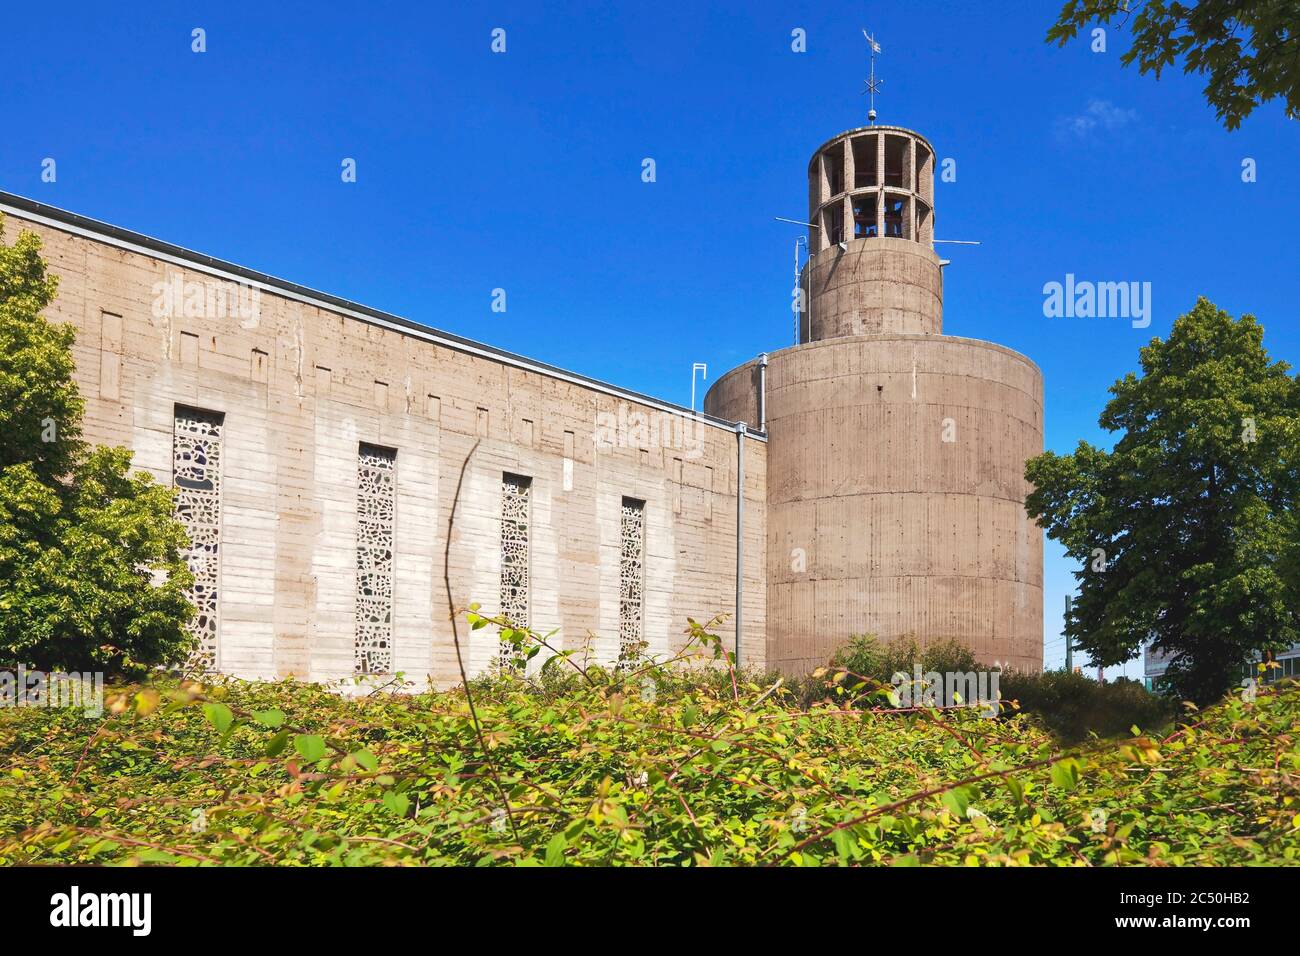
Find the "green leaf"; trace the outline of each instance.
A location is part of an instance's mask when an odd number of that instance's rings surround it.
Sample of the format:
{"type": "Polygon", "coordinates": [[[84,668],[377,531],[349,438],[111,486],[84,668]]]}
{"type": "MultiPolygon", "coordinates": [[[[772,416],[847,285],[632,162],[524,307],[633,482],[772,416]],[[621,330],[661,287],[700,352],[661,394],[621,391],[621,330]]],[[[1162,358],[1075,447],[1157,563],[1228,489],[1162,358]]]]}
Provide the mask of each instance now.
{"type": "Polygon", "coordinates": [[[1054,764],[1051,769],[1051,779],[1054,785],[1064,790],[1071,791],[1077,787],[1079,781],[1081,768],[1079,761],[1073,758],[1065,758],[1054,764]]]}
{"type": "Polygon", "coordinates": [[[206,718],[221,734],[225,734],[230,728],[234,720],[233,714],[229,707],[220,703],[213,702],[204,704],[203,711],[206,718]]]}
{"type": "Polygon", "coordinates": [[[266,727],[274,729],[280,727],[283,723],[285,719],[285,715],[280,709],[274,709],[254,712],[253,716],[256,721],[266,727]]]}
{"type": "Polygon", "coordinates": [[[323,758],[327,750],[326,742],[321,736],[300,734],[294,737],[294,746],[298,753],[307,761],[314,762],[323,758]]]}
{"type": "Polygon", "coordinates": [[[405,817],[410,805],[410,799],[403,794],[392,791],[386,791],[382,797],[382,801],[385,807],[389,809],[393,814],[399,817],[405,817]]]}
{"type": "Polygon", "coordinates": [[[286,730],[278,733],[271,739],[266,748],[265,755],[271,757],[278,757],[285,749],[290,736],[290,732],[286,730]]]}
{"type": "Polygon", "coordinates": [[[358,765],[369,771],[375,771],[378,766],[378,760],[376,756],[367,749],[362,749],[350,755],[358,765]]]}
{"type": "Polygon", "coordinates": [[[856,841],[852,834],[846,830],[836,830],[831,835],[832,841],[840,858],[846,862],[852,858],[853,852],[856,845],[856,841]]]}
{"type": "Polygon", "coordinates": [[[970,791],[965,787],[957,787],[942,794],[941,801],[943,805],[959,819],[965,819],[971,796],[970,791]]]}
{"type": "Polygon", "coordinates": [[[564,865],[564,853],[567,846],[567,841],[563,832],[557,834],[548,842],[545,855],[545,864],[549,867],[559,867],[564,865]]]}

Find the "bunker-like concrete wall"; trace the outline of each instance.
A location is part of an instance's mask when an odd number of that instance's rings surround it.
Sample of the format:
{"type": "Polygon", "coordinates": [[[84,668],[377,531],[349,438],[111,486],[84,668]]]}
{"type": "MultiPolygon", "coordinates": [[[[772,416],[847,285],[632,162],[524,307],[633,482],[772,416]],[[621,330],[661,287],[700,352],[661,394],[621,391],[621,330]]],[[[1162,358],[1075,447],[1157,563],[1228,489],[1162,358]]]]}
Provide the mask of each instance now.
{"type": "Polygon", "coordinates": [[[936,334],[942,331],[943,281],[939,257],[929,248],[905,239],[850,239],[843,250],[837,245],[813,255],[805,272],[804,283],[811,274],[812,287],[810,307],[801,341],[806,342],[852,335],[918,332],[936,334]]]}
{"type": "MultiPolygon", "coordinates": [[[[22,228],[37,232],[60,288],[48,317],[76,326],[77,380],[86,403],[85,438],[133,449],[135,464],[171,485],[174,408],[178,403],[224,414],[218,661],[221,670],[245,677],[345,678],[352,675],[357,572],[358,443],[396,448],[393,621],[394,669],[444,686],[459,681],[443,579],[449,513],[463,464],[477,444],[464,478],[448,567],[456,607],[476,601],[493,614],[500,600],[502,475],[504,471],[532,478],[530,623],[542,633],[558,627],[560,647],[590,646],[591,659],[609,663],[618,655],[620,519],[623,496],[645,501],[644,635],[653,654],[679,648],[687,616],[702,620],[735,610],[737,435],[622,392],[496,356],[471,342],[455,345],[278,287],[259,287],[255,317],[214,306],[216,293],[239,302],[236,277],[216,266],[157,251],[110,227],[75,225],[2,202],[9,243],[22,228]],[[158,303],[172,289],[181,295],[168,309],[158,303]]],[[[765,442],[748,437],[745,441],[745,607],[743,660],[765,664],[765,442]]],[[[499,643],[492,627],[470,632],[461,620],[460,635],[472,672],[488,667],[499,643]]],[[[734,635],[730,619],[718,631],[730,645],[734,635]]]]}
{"type": "MultiPolygon", "coordinates": [[[[1023,477],[1024,460],[1042,451],[1042,376],[1029,359],[999,346],[963,338],[918,334],[844,337],[770,353],[767,374],[768,460],[768,663],[790,674],[819,666],[853,634],[871,633],[888,640],[911,635],[924,643],[952,637],[973,649],[982,662],[1035,670],[1042,666],[1042,537],[1022,508],[1028,489],[1023,477]]],[[[708,393],[705,410],[720,417],[747,418],[756,414],[756,362],[729,371],[708,393]]]]}

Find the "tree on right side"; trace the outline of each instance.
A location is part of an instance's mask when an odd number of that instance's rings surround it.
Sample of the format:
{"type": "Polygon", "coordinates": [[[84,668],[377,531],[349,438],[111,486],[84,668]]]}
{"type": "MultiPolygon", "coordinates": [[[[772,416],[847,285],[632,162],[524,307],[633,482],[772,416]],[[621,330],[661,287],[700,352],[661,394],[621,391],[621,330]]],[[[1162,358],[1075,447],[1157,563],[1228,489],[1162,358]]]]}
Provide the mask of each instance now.
{"type": "Polygon", "coordinates": [[[1113,24],[1129,30],[1133,43],[1120,59],[1125,67],[1136,62],[1141,73],[1152,73],[1158,80],[1164,68],[1181,65],[1185,74],[1195,73],[1207,78],[1203,93],[1228,131],[1237,129],[1259,104],[1281,98],[1291,118],[1300,118],[1300,0],[1200,0],[1185,2],[1165,0],[1067,0],[1046,38],[1062,47],[1090,23],[1113,24]]]}
{"type": "Polygon", "coordinates": [[[1177,319],[1167,340],[1156,338],[1140,350],[1141,377],[1131,373],[1115,383],[1098,423],[1118,436],[1110,452],[1081,441],[1072,455],[1042,454],[1026,463],[1026,477],[1034,486],[1025,509],[1080,564],[1079,591],[1066,622],[1066,635],[1098,665],[1117,665],[1134,658],[1146,644],[1171,658],[1167,676],[1175,693],[1200,705],[1216,700],[1234,684],[1240,667],[1258,653],[1285,648],[1300,639],[1300,381],[1285,362],[1272,362],[1263,346],[1263,329],[1250,314],[1235,319],[1202,297],[1191,311],[1177,319]]]}

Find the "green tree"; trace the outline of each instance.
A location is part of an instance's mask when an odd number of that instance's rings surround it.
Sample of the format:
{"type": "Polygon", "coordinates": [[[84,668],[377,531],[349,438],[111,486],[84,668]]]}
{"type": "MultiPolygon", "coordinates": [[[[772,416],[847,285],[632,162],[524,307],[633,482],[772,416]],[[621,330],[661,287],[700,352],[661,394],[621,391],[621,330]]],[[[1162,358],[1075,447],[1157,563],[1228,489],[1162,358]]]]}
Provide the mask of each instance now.
{"type": "Polygon", "coordinates": [[[4,219],[0,216],[0,663],[79,670],[173,663],[183,659],[193,643],[184,626],[194,612],[184,593],[193,579],[181,556],[187,544],[185,529],[173,519],[171,491],[144,474],[130,472],[130,452],[120,448],[90,447],[81,437],[82,402],[73,377],[73,328],[50,322],[40,314],[56,297],[57,279],[47,274],[37,235],[24,231],[11,246],[4,243],[4,219]]]}
{"type": "Polygon", "coordinates": [[[1235,669],[1253,653],[1283,647],[1300,639],[1300,541],[1296,499],[1300,484],[1300,382],[1283,362],[1272,362],[1263,347],[1263,329],[1250,314],[1236,320],[1203,298],[1176,322],[1167,342],[1156,338],[1140,350],[1141,378],[1131,373],[1111,386],[1112,398],[1099,417],[1102,428],[1122,434],[1109,452],[1082,441],[1072,455],[1043,454],[1027,462],[1026,477],[1036,487],[1025,503],[1028,513],[1084,567],[1076,573],[1081,588],[1066,624],[1066,632],[1097,664],[1112,665],[1133,658],[1145,642],[1172,656],[1169,675],[1177,693],[1200,704],[1217,698],[1232,684],[1235,669]]]}
{"type": "Polygon", "coordinates": [[[1290,116],[1300,115],[1300,0],[1201,0],[1189,3],[1166,0],[1068,0],[1047,35],[1047,40],[1064,46],[1088,23],[1117,23],[1128,27],[1134,42],[1120,58],[1125,67],[1137,61],[1141,73],[1153,73],[1158,80],[1163,69],[1181,62],[1184,73],[1196,73],[1208,78],[1203,94],[1227,129],[1236,129],[1258,104],[1282,97],[1290,116]]]}

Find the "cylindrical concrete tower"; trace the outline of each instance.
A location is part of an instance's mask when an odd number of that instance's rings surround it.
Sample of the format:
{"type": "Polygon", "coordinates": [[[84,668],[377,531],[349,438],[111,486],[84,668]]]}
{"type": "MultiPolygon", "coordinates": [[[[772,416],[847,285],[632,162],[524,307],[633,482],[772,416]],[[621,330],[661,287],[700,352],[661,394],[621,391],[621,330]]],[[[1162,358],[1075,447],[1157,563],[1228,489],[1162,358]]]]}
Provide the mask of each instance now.
{"type": "Polygon", "coordinates": [[[971,648],[983,663],[1038,670],[1042,662],[1042,533],[1025,513],[1024,462],[1042,450],[1043,418],[1041,373],[1026,357],[991,343],[942,335],[942,264],[933,251],[933,149],[923,137],[902,128],[873,126],[843,133],[818,148],[809,166],[811,255],[803,274],[808,306],[801,318],[801,344],[736,368],[717,381],[706,396],[705,411],[732,420],[760,423],[760,388],[767,422],[768,540],[767,648],[769,663],[790,674],[820,666],[854,634],[872,633],[887,641],[911,635],[923,644],[954,637],[971,648]]]}
{"type": "Polygon", "coordinates": [[[940,333],[942,320],[942,277],[939,257],[932,251],[934,149],[918,134],[895,127],[870,127],[841,134],[819,148],[809,164],[809,221],[816,227],[812,231],[811,305],[802,328],[801,343],[851,335],[890,332],[940,333]]]}

